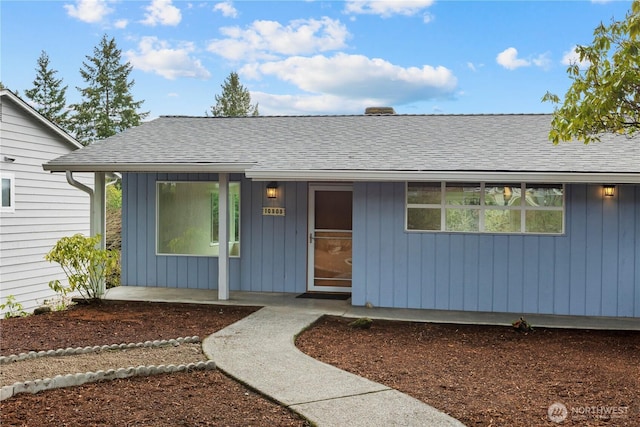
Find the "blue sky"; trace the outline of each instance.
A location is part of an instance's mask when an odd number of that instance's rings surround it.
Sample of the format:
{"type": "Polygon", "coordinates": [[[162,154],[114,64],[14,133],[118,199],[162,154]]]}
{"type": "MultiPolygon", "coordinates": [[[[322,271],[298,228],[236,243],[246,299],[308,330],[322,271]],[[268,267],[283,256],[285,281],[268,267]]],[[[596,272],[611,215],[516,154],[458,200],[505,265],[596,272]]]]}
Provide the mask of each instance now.
{"type": "Polygon", "coordinates": [[[566,72],[575,44],[590,44],[595,26],[625,17],[631,1],[448,1],[419,0],[371,1],[198,1],[166,0],[140,1],[118,0],[19,1],[1,0],[0,79],[5,86],[22,94],[33,85],[37,59],[43,49],[50,56],[50,65],[69,87],[66,100],[71,103],[80,101],[76,86],[85,86],[79,72],[86,55],[92,55],[102,36],[114,37],[124,59],[133,65],[134,98],[145,101],[142,108],[153,118],[162,115],[205,115],[229,72],[237,70],[242,84],[249,90],[262,115],[361,114],[367,106],[392,106],[400,114],[552,113],[553,106],[539,101],[547,90],[563,95],[570,84],[566,72]]]}

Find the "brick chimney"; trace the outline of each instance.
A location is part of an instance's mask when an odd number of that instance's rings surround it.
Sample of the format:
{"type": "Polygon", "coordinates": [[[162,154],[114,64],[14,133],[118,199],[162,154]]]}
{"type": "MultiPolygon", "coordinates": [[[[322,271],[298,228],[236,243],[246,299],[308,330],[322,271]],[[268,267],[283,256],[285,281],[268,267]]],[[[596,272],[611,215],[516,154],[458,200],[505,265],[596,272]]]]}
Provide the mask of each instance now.
{"type": "Polygon", "coordinates": [[[396,115],[395,110],[391,107],[367,107],[364,114],[367,115],[396,115]]]}

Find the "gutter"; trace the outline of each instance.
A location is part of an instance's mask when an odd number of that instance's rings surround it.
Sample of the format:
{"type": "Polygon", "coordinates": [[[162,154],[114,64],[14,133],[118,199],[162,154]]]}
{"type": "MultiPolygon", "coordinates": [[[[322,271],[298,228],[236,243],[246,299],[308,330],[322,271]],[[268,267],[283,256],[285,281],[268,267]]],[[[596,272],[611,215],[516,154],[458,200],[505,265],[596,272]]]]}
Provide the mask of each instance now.
{"type": "Polygon", "coordinates": [[[103,163],[99,164],[51,163],[44,163],[42,169],[52,172],[65,172],[69,171],[78,172],[104,172],[108,173],[119,172],[130,172],[153,173],[157,172],[176,173],[186,172],[191,173],[243,173],[248,169],[255,166],[255,163],[103,163]]]}
{"type": "Polygon", "coordinates": [[[246,177],[256,181],[342,181],[359,182],[363,181],[384,182],[426,181],[469,182],[517,182],[554,183],[631,184],[640,184],[640,172],[531,172],[515,171],[511,172],[501,171],[398,171],[352,170],[247,170],[246,177]]]}

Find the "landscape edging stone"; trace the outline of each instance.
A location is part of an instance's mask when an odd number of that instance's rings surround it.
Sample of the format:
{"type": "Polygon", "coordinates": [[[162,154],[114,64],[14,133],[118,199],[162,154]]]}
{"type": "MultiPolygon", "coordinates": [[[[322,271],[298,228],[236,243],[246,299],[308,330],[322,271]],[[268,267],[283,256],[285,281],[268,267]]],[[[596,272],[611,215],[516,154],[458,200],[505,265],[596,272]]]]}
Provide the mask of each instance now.
{"type": "MultiPolygon", "coordinates": [[[[142,376],[197,370],[213,370],[217,367],[213,360],[208,360],[184,364],[152,365],[104,370],[83,373],[60,375],[50,378],[21,382],[17,382],[12,385],[0,387],[0,401],[10,398],[20,393],[30,393],[34,394],[46,390],[76,386],[92,382],[142,376]]],[[[170,345],[176,346],[185,343],[197,343],[202,342],[198,336],[166,340],[147,341],[143,343],[119,344],[100,346],[71,348],[55,350],[24,353],[18,355],[0,356],[0,364],[30,359],[39,357],[82,354],[92,352],[140,347],[158,347],[170,345]]]]}

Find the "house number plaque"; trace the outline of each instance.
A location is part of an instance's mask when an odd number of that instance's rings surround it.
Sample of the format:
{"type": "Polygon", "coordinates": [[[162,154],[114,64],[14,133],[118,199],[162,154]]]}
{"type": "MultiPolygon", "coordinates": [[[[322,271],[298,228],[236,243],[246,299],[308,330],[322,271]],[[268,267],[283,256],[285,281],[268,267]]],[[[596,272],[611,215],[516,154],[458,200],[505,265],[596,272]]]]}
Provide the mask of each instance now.
{"type": "Polygon", "coordinates": [[[285,216],[285,208],[281,207],[263,207],[263,211],[262,212],[263,216],[285,216]]]}

